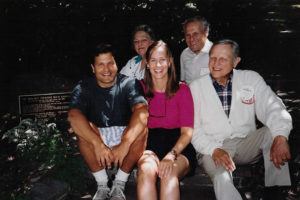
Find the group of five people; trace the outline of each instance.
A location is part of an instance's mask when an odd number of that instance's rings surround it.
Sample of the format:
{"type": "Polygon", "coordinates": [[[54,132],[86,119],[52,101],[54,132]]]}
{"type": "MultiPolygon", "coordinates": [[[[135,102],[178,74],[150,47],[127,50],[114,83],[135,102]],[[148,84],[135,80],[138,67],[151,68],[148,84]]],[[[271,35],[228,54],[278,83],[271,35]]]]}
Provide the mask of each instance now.
{"type": "Polygon", "coordinates": [[[133,33],[133,47],[138,55],[129,60],[119,73],[112,46],[103,44],[96,46],[91,57],[91,67],[95,77],[81,81],[75,88],[72,95],[68,119],[78,139],[79,149],[99,186],[93,200],[108,199],[126,199],[124,193],[125,185],[133,168],[137,165],[137,199],[180,199],[179,180],[185,176],[193,174],[197,164],[197,157],[212,180],[217,200],[236,200],[243,199],[233,184],[232,173],[235,169],[235,164],[257,163],[262,151],[264,161],[266,186],[291,185],[287,161],[291,158],[287,141],[292,125],[291,117],[282,102],[270,88],[258,73],[248,70],[240,70],[234,69],[240,61],[238,44],[231,40],[221,40],[212,44],[208,39],[209,25],[205,18],[197,16],[184,21],[183,28],[187,47],[180,56],[182,82],[177,81],[175,67],[172,54],[167,44],[161,40],[157,41],[151,28],[146,25],[137,26],[133,33]],[[110,189],[107,171],[114,167],[119,167],[110,189]],[[263,123],[264,127],[257,129],[256,118],[263,123]],[[159,179],[159,193],[156,184],[159,179]]]}

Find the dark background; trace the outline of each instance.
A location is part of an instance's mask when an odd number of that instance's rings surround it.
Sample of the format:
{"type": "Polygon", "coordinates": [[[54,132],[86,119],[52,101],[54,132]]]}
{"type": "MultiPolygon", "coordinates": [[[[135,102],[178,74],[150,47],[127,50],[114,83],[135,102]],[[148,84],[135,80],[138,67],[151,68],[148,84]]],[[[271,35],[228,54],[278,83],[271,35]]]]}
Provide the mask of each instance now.
{"type": "Polygon", "coordinates": [[[23,94],[29,94],[70,91],[77,81],[90,74],[90,68],[88,60],[88,49],[93,45],[99,42],[108,42],[114,44],[118,53],[118,64],[120,69],[134,54],[131,44],[131,32],[134,26],[144,23],[151,25],[160,39],[164,39],[171,47],[179,70],[179,54],[186,47],[182,31],[181,23],[188,17],[196,15],[203,15],[210,21],[211,27],[209,38],[213,41],[224,38],[229,38],[235,40],[240,44],[242,61],[238,68],[257,70],[270,83],[274,90],[280,89],[282,85],[288,90],[292,90],[299,98],[299,88],[300,34],[300,0],[198,0],[190,1],[168,0],[135,0],[129,1],[117,0],[0,0],[0,113],[17,112],[17,96],[23,94]]]}
{"type": "MultiPolygon", "coordinates": [[[[294,128],[291,133],[289,139],[292,156],[290,164],[292,183],[292,189],[299,198],[300,190],[300,81],[299,77],[300,51],[300,0],[192,0],[186,1],[170,0],[33,0],[0,0],[0,139],[4,132],[14,126],[18,115],[18,96],[23,95],[65,92],[70,92],[77,82],[90,74],[90,69],[88,53],[90,47],[99,42],[106,42],[114,44],[118,53],[117,61],[120,69],[134,54],[131,43],[131,32],[136,25],[145,23],[151,25],[159,38],[165,40],[171,47],[179,71],[179,55],[186,46],[183,36],[181,24],[186,18],[196,15],[204,15],[211,24],[210,40],[214,41],[224,38],[230,38],[240,43],[242,61],[238,67],[244,69],[251,69],[260,73],[283,100],[292,116],[294,128]]],[[[65,148],[70,147],[64,143],[61,150],[58,145],[54,152],[49,150],[48,146],[34,145],[36,153],[30,153],[27,159],[15,159],[15,147],[0,140],[0,161],[1,185],[0,196],[5,194],[9,196],[20,193],[20,188],[32,175],[27,175],[29,171],[39,169],[38,164],[66,155],[65,148]],[[38,163],[37,155],[41,155],[45,160],[38,163]]],[[[60,160],[47,176],[53,174],[71,185],[72,189],[71,195],[79,197],[83,194],[93,194],[96,188],[83,184],[86,170],[83,162],[78,162],[79,156],[70,156],[60,160]]],[[[194,197],[200,196],[204,199],[207,194],[212,196],[205,199],[213,199],[213,191],[206,193],[200,188],[187,186],[185,190],[194,197]]],[[[53,141],[75,141],[66,139],[70,134],[65,134],[69,126],[65,124],[65,120],[61,116],[58,127],[64,131],[61,137],[65,139],[53,141]]],[[[45,143],[52,147],[53,138],[45,137],[45,143]]],[[[69,148],[70,152],[74,152],[76,148],[69,148]]],[[[195,186],[198,182],[191,179],[195,186]]],[[[258,183],[256,188],[263,188],[258,183]]],[[[46,134],[39,134],[40,138],[46,134]]],[[[27,138],[26,143],[31,141],[27,138]]]]}

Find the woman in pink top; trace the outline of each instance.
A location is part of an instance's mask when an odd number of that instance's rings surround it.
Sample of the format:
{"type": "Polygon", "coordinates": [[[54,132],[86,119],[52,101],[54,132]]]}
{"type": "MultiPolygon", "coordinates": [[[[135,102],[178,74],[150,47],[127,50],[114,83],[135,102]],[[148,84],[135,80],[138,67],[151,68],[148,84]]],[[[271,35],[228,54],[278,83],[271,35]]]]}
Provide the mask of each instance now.
{"type": "Polygon", "coordinates": [[[162,41],[156,41],[148,49],[146,55],[147,69],[145,73],[144,84],[145,94],[148,100],[149,106],[149,113],[148,124],[149,132],[146,150],[138,163],[137,193],[138,199],[157,199],[158,195],[156,187],[156,181],[159,176],[160,182],[160,190],[159,199],[180,199],[179,186],[179,179],[188,174],[193,174],[196,164],[195,151],[190,143],[193,131],[193,120],[194,116],[193,109],[193,100],[189,89],[187,85],[182,83],[180,85],[176,80],[175,68],[172,56],[167,44],[162,41]]]}

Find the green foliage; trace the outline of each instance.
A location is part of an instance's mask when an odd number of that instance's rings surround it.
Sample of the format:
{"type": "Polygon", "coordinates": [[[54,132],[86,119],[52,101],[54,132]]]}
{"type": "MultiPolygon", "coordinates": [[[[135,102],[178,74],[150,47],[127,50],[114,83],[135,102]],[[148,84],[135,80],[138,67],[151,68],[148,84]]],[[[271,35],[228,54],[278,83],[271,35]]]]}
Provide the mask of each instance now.
{"type": "Polygon", "coordinates": [[[73,155],[76,149],[73,140],[67,133],[63,134],[57,127],[55,123],[50,123],[46,124],[44,121],[38,120],[26,119],[21,121],[19,125],[5,132],[2,137],[1,143],[2,143],[11,150],[2,155],[1,156],[1,165],[0,169],[1,175],[0,179],[1,197],[8,197],[15,199],[22,194],[26,194],[32,185],[31,184],[41,178],[51,170],[65,165],[69,156],[73,155]]]}

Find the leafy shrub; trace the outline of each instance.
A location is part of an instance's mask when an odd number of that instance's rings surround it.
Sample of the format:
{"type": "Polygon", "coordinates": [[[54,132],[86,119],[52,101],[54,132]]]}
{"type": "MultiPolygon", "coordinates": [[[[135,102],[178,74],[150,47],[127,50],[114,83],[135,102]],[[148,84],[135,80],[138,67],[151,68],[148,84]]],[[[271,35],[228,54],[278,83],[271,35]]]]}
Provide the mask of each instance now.
{"type": "Polygon", "coordinates": [[[57,127],[55,123],[46,123],[41,120],[24,119],[15,127],[5,132],[2,137],[1,144],[1,149],[9,149],[9,151],[5,151],[5,153],[1,154],[0,161],[1,165],[0,170],[1,175],[0,178],[0,197],[7,199],[11,198],[14,199],[19,195],[26,194],[32,185],[31,184],[41,178],[51,170],[57,167],[65,166],[68,159],[71,156],[76,152],[74,141],[70,135],[66,133],[63,134],[57,127]]]}

